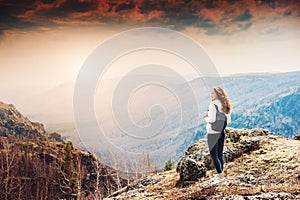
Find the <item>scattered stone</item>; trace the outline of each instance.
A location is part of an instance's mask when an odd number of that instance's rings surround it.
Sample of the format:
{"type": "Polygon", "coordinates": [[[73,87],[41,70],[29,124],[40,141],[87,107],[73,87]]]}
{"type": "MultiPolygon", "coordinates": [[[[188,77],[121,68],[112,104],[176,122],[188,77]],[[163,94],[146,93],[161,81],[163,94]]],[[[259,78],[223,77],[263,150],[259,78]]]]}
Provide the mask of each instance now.
{"type": "Polygon", "coordinates": [[[280,158],[278,161],[282,163],[286,163],[290,161],[292,159],[288,158],[280,158]]]}
{"type": "Polygon", "coordinates": [[[124,197],[129,198],[127,197],[136,198],[141,198],[144,196],[136,196],[139,195],[150,196],[154,194],[147,193],[144,188],[147,186],[156,184],[160,182],[161,180],[165,178],[165,175],[155,175],[153,176],[147,176],[147,177],[135,180],[134,182],[119,190],[111,194],[106,198],[104,199],[124,199],[124,197]]]}
{"type": "Polygon", "coordinates": [[[295,136],[294,135],[294,140],[300,140],[300,134],[299,134],[295,136]]]}
{"type": "Polygon", "coordinates": [[[219,200],[261,200],[261,199],[276,200],[282,199],[289,200],[293,200],[298,198],[297,196],[292,194],[283,192],[277,193],[270,192],[268,193],[264,193],[256,195],[232,195],[225,197],[224,197],[219,200]]]}
{"type": "Polygon", "coordinates": [[[278,136],[271,135],[270,134],[269,139],[277,140],[277,138],[278,136]]]}
{"type": "Polygon", "coordinates": [[[251,176],[242,176],[244,177],[241,177],[238,179],[242,182],[249,184],[255,184],[256,182],[255,178],[251,176]]]}
{"type": "Polygon", "coordinates": [[[145,178],[140,181],[140,183],[144,186],[153,185],[159,182],[162,178],[161,176],[155,175],[157,176],[147,177],[145,178]]]}
{"type": "Polygon", "coordinates": [[[275,157],[274,155],[270,156],[266,157],[268,156],[266,156],[262,158],[262,162],[263,161],[266,163],[272,163],[274,161],[275,157]]]}
{"type": "Polygon", "coordinates": [[[265,150],[261,149],[258,151],[258,154],[263,155],[261,154],[266,154],[267,152],[265,150]]]}

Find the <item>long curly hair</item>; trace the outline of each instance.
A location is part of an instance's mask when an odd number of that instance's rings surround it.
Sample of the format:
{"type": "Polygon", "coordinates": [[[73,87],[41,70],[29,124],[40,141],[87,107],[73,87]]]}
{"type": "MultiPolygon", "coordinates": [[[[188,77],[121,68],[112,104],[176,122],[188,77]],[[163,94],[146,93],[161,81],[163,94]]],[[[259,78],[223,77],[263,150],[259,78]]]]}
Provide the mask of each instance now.
{"type": "Polygon", "coordinates": [[[224,90],[220,87],[215,87],[213,88],[216,93],[219,100],[221,101],[222,105],[222,111],[227,114],[231,113],[232,105],[228,96],[224,90]]]}

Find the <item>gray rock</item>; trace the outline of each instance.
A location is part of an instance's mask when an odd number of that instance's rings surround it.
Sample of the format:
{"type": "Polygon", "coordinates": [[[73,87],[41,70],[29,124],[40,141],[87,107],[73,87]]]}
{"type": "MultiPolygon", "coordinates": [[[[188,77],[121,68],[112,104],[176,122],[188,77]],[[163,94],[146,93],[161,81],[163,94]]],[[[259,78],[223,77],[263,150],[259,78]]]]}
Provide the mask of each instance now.
{"type": "Polygon", "coordinates": [[[256,195],[232,195],[225,197],[224,197],[219,200],[260,200],[264,199],[269,200],[287,200],[298,199],[299,196],[294,195],[289,193],[282,192],[278,193],[268,192],[270,193],[264,193],[256,195]]]}
{"type": "Polygon", "coordinates": [[[165,175],[161,175],[157,174],[159,175],[145,177],[140,179],[135,180],[134,182],[115,192],[111,194],[106,198],[104,199],[114,199],[139,198],[143,199],[143,196],[140,195],[151,195],[151,194],[146,192],[144,188],[147,186],[156,184],[158,183],[165,178],[165,175]]]}
{"type": "MultiPolygon", "coordinates": [[[[201,139],[188,148],[183,157],[179,160],[176,171],[180,174],[180,181],[195,181],[200,178],[206,175],[206,170],[214,168],[209,152],[206,139],[201,139]]],[[[256,128],[251,130],[245,129],[226,129],[226,143],[224,147],[224,158],[225,162],[229,162],[239,157],[243,154],[251,151],[259,149],[259,146],[262,141],[258,136],[264,136],[272,134],[268,130],[260,129],[256,128]]]]}
{"type": "Polygon", "coordinates": [[[207,142],[205,139],[200,139],[200,140],[196,142],[196,143],[192,145],[186,150],[185,155],[195,160],[204,160],[206,156],[207,155],[209,154],[207,142]]]}
{"type": "Polygon", "coordinates": [[[142,184],[144,186],[153,185],[159,182],[163,177],[156,175],[158,176],[147,177],[143,179],[140,180],[140,184],[142,184]]]}
{"type": "Polygon", "coordinates": [[[243,182],[249,184],[256,184],[257,181],[256,180],[253,176],[246,176],[248,175],[238,178],[240,181],[241,182],[243,182]]]}
{"type": "Polygon", "coordinates": [[[272,135],[272,133],[265,129],[258,128],[252,129],[238,129],[228,128],[227,130],[226,128],[226,132],[227,140],[228,142],[232,142],[234,143],[239,142],[241,137],[245,136],[249,137],[258,136],[263,136],[272,135]]]}
{"type": "Polygon", "coordinates": [[[199,162],[191,158],[187,157],[183,157],[179,162],[177,166],[176,170],[180,175],[180,181],[196,181],[200,178],[206,176],[206,172],[207,170],[203,163],[201,162],[199,162]]]}

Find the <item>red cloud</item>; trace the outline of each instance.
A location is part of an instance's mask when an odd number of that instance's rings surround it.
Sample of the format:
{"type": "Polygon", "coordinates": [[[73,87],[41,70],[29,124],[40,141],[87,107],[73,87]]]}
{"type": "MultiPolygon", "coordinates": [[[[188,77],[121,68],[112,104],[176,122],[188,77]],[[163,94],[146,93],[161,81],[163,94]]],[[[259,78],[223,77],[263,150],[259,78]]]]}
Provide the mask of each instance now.
{"type": "Polygon", "coordinates": [[[54,3],[50,4],[44,3],[38,0],[33,3],[33,5],[34,9],[29,10],[24,13],[25,14],[18,15],[19,18],[28,18],[32,16],[36,13],[42,10],[49,10],[53,8],[59,8],[61,5],[62,4],[68,0],[56,0],[54,3]]]}
{"type": "Polygon", "coordinates": [[[55,23],[59,21],[60,26],[64,21],[70,23],[73,19],[78,25],[81,20],[83,24],[96,22],[109,23],[139,22],[148,23],[146,22],[156,23],[159,25],[177,25],[183,28],[187,26],[197,26],[205,28],[228,29],[235,31],[242,27],[246,28],[261,21],[266,21],[275,20],[280,18],[299,19],[300,11],[300,2],[296,0],[284,1],[275,1],[270,3],[266,3],[262,1],[251,0],[239,1],[229,1],[222,0],[214,1],[198,1],[194,0],[188,1],[170,0],[166,1],[144,0],[79,0],[70,2],[70,0],[57,0],[52,3],[44,3],[40,0],[36,0],[33,4],[28,7],[32,7],[16,17],[23,20],[41,23],[55,23]],[[74,8],[72,9],[67,7],[70,5],[74,8]],[[206,23],[202,27],[200,23],[206,23]]]}

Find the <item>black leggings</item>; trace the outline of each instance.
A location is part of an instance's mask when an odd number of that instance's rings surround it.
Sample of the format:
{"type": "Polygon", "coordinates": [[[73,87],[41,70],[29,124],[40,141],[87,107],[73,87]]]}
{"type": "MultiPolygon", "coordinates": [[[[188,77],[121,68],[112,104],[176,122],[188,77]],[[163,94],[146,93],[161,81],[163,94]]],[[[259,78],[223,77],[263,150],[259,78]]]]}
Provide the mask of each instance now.
{"type": "Polygon", "coordinates": [[[208,139],[207,137],[209,149],[211,158],[212,158],[213,163],[218,173],[222,173],[224,164],[223,152],[224,146],[225,134],[225,130],[220,133],[212,134],[208,134],[208,139]]]}

